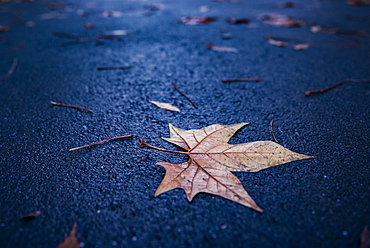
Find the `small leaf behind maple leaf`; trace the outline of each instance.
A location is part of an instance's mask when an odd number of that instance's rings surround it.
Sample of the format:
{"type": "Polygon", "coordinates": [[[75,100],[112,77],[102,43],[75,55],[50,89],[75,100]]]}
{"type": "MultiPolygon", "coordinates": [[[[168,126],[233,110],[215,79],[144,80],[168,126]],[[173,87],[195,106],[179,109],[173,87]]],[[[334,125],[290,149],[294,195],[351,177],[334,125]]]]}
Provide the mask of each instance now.
{"type": "Polygon", "coordinates": [[[166,110],[176,112],[180,112],[180,109],[175,106],[174,106],[170,104],[156,101],[152,101],[150,100],[148,101],[160,108],[166,110]]]}

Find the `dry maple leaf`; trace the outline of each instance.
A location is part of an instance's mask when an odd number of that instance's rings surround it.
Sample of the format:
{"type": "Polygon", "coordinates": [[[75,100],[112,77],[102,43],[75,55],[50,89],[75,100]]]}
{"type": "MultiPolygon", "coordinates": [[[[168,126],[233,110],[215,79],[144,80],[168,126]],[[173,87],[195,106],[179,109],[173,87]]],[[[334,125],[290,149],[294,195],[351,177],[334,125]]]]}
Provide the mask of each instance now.
{"type": "Polygon", "coordinates": [[[188,155],[189,159],[186,163],[176,164],[165,162],[156,163],[166,168],[166,175],[156,191],[155,196],[159,195],[172,189],[181,188],[185,190],[189,202],[199,193],[208,193],[220,196],[236,202],[251,208],[262,213],[262,210],[254,201],[245,190],[238,178],[231,173],[231,171],[243,171],[256,172],[263,169],[296,160],[311,158],[311,156],[295,153],[272,141],[259,141],[233,145],[228,143],[229,139],[241,128],[250,123],[241,123],[232,125],[222,125],[216,124],[205,127],[201,129],[183,130],[174,126],[169,123],[170,134],[170,138],[162,138],[165,140],[186,150],[186,152],[167,150],[153,146],[140,139],[141,143],[140,147],[147,147],[163,151],[188,155]]]}

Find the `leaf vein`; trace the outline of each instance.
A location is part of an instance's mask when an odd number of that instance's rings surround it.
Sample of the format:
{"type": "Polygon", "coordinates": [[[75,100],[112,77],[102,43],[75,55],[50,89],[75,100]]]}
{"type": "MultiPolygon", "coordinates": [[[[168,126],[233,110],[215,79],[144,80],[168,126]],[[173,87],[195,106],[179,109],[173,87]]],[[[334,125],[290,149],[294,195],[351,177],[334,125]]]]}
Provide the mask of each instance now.
{"type": "MultiPolygon", "coordinates": [[[[199,165],[197,161],[193,160],[194,162],[198,167],[198,169],[201,168],[210,178],[214,179],[217,183],[218,184],[220,184],[222,186],[236,195],[240,195],[238,193],[233,190],[229,188],[224,184],[218,180],[213,176],[206,170],[201,166],[199,165]]],[[[231,173],[230,171],[229,173],[231,173]]]]}
{"type": "Polygon", "coordinates": [[[206,138],[219,131],[227,128],[231,126],[223,126],[223,127],[212,132],[205,137],[197,144],[192,148],[189,152],[193,150],[203,142],[206,138]]]}

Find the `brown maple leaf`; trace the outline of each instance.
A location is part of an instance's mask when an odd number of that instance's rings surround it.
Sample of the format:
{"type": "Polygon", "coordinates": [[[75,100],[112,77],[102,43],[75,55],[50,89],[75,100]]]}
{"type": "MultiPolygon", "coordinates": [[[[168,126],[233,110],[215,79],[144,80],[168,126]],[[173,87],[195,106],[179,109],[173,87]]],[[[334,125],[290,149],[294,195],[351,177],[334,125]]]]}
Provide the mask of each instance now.
{"type": "Polygon", "coordinates": [[[76,232],[77,224],[75,221],[70,231],[69,235],[63,242],[58,245],[58,248],[80,248],[80,245],[76,236],[76,232]]]}
{"type": "Polygon", "coordinates": [[[229,139],[241,128],[250,123],[241,123],[227,126],[216,124],[205,127],[201,129],[183,130],[174,126],[169,123],[170,134],[170,138],[162,138],[165,140],[186,150],[186,152],[168,150],[153,146],[140,139],[141,143],[140,147],[147,147],[163,151],[188,155],[189,159],[186,163],[176,164],[165,162],[156,163],[166,168],[166,174],[163,180],[155,192],[155,197],[172,189],[181,188],[185,190],[189,202],[199,193],[208,193],[220,196],[236,202],[251,208],[262,213],[262,210],[254,201],[245,190],[236,176],[231,173],[233,171],[241,171],[256,172],[263,169],[296,160],[311,158],[311,156],[295,153],[272,141],[259,141],[233,145],[228,143],[229,139]]]}

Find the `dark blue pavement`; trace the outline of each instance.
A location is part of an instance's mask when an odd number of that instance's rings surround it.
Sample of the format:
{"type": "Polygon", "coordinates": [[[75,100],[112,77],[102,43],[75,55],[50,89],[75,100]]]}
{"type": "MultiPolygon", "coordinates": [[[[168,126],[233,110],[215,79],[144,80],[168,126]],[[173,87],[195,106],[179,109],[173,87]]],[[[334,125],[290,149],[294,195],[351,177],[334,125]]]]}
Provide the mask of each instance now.
{"type": "Polygon", "coordinates": [[[12,74],[0,82],[0,247],[55,247],[64,240],[73,223],[77,221],[77,238],[84,247],[358,247],[360,234],[365,225],[370,225],[370,117],[369,113],[370,83],[350,82],[328,92],[306,97],[304,91],[323,89],[346,78],[370,79],[370,37],[362,37],[352,32],[342,34],[314,33],[309,30],[312,25],[370,33],[370,6],[350,6],[344,1],[294,1],[294,8],[280,8],[277,1],[240,1],[232,3],[207,0],[187,1],[64,1],[64,9],[50,10],[50,1],[41,1],[0,3],[0,25],[11,27],[8,32],[0,32],[0,74],[5,75],[16,57],[18,61],[12,74]],[[189,204],[183,190],[176,189],[154,198],[154,193],[166,172],[157,162],[183,163],[187,157],[138,147],[140,137],[154,145],[170,149],[177,149],[160,138],[169,137],[168,123],[184,129],[196,129],[217,123],[225,125],[246,122],[252,122],[230,140],[233,144],[272,139],[268,124],[274,119],[275,133],[281,144],[291,150],[317,158],[293,162],[254,173],[235,173],[251,196],[263,210],[262,214],[223,198],[201,193],[189,204]],[[306,24],[298,28],[272,27],[261,22],[257,16],[264,13],[277,13],[304,20],[306,24]],[[286,49],[268,44],[265,35],[309,40],[313,46],[303,51],[292,50],[292,40],[286,49]],[[218,16],[218,21],[205,25],[189,26],[177,22],[182,16],[218,16]],[[69,152],[71,148],[108,138],[132,133],[134,138],[112,141],[92,148],[69,152]],[[148,100],[167,102],[181,108],[179,114],[154,107],[148,100]],[[70,44],[59,44],[76,40],[52,34],[56,32],[98,39],[93,41],[70,44]],[[260,82],[221,83],[222,78],[258,77],[264,80],[260,82]],[[91,108],[94,113],[51,105],[49,100],[91,108]],[[206,48],[207,43],[239,49],[237,53],[217,52],[206,48]],[[231,25],[224,21],[229,18],[250,18],[251,24],[231,25]],[[171,86],[173,82],[200,107],[195,108],[171,86]],[[130,66],[132,69],[97,71],[98,66],[130,66]],[[28,222],[20,221],[21,216],[40,210],[41,215],[28,222]],[[121,36],[122,40],[100,35],[111,35],[113,30],[127,30],[128,34],[121,36]],[[221,39],[224,32],[233,34],[231,39],[221,39]]]}

